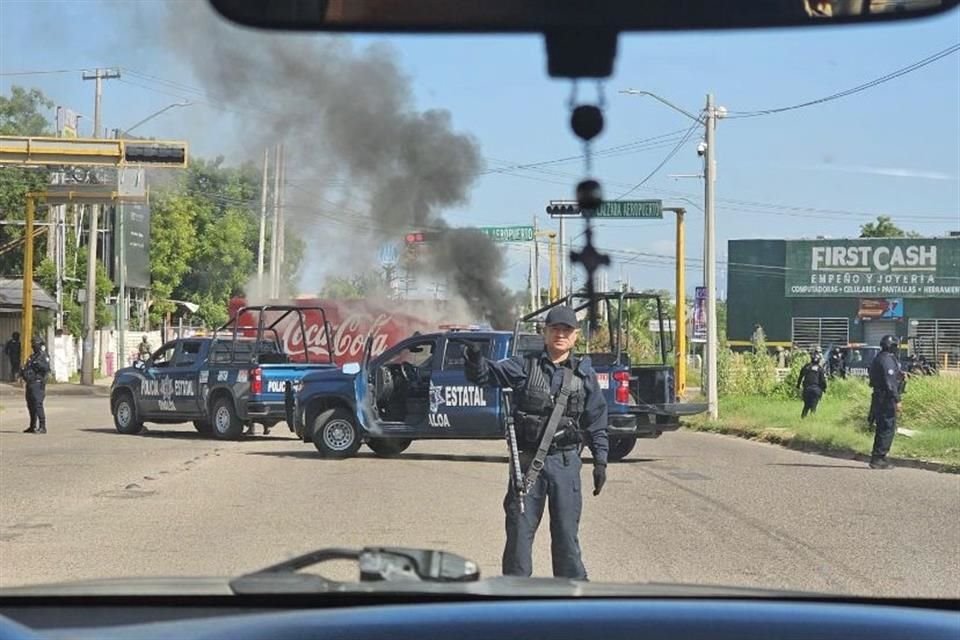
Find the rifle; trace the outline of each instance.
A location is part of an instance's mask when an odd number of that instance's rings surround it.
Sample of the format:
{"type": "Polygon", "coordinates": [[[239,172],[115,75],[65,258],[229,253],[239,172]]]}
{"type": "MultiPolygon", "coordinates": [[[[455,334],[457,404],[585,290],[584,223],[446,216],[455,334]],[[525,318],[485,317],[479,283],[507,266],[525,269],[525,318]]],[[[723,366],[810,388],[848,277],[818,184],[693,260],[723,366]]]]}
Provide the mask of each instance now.
{"type": "Polygon", "coordinates": [[[502,407],[505,417],[505,430],[511,474],[511,484],[519,504],[520,513],[524,513],[526,492],[520,463],[515,424],[511,406],[513,389],[501,389],[502,407]]]}

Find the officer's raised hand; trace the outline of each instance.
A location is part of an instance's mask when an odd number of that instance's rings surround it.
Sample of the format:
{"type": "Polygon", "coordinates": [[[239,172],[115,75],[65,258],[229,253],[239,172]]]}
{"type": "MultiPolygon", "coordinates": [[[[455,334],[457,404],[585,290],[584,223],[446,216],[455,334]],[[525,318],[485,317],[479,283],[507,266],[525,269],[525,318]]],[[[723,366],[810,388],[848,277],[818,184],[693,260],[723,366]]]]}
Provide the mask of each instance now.
{"type": "Polygon", "coordinates": [[[474,342],[466,342],[463,350],[465,359],[468,363],[478,366],[482,360],[482,351],[474,342]]]}
{"type": "Polygon", "coordinates": [[[473,382],[479,381],[481,377],[483,358],[482,350],[474,343],[465,341],[463,351],[465,361],[464,368],[467,379],[473,382]]]}
{"type": "Polygon", "coordinates": [[[594,488],[593,495],[598,497],[606,481],[606,464],[595,464],[593,468],[593,476],[594,488]]]}

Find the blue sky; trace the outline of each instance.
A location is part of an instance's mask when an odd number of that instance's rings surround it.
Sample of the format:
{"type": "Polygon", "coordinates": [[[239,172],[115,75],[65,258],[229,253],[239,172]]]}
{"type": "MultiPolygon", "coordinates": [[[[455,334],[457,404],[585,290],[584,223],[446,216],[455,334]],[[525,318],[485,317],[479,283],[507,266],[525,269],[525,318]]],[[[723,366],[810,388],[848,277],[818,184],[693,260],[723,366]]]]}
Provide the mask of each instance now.
{"type": "MultiPolygon", "coordinates": [[[[904,77],[844,99],[783,114],[721,122],[718,131],[718,246],[723,257],[727,238],[856,235],[860,224],[879,214],[891,215],[900,226],[936,236],[960,227],[960,53],[904,77]]],[[[688,120],[650,99],[617,93],[631,87],[655,92],[696,113],[710,91],[729,111],[745,111],[794,104],[860,84],[960,42],[960,11],[941,18],[883,26],[720,33],[622,35],[614,76],[604,83],[607,128],[594,145],[598,150],[687,128],[688,120]]],[[[66,73],[0,76],[0,92],[7,94],[12,83],[41,89],[58,104],[69,106],[92,119],[94,83],[82,81],[79,69],[110,66],[131,69],[121,80],[105,82],[103,116],[105,127],[125,127],[190,93],[199,84],[189,68],[149,26],[155,2],[0,0],[0,73],[70,70],[66,73]]],[[[354,37],[357,44],[386,40],[394,47],[401,66],[410,76],[418,108],[449,109],[455,128],[476,137],[489,169],[577,155],[582,149],[567,127],[570,83],[547,78],[542,40],[534,36],[484,37],[354,37]]],[[[542,212],[548,199],[569,198],[584,169],[581,160],[537,170],[487,174],[475,181],[469,205],[446,213],[452,224],[528,224],[536,214],[542,227],[551,224],[542,212]]],[[[672,281],[673,221],[624,221],[600,224],[598,244],[631,253],[632,261],[618,260],[610,276],[612,283],[622,271],[634,286],[670,288],[672,281]]],[[[167,111],[137,132],[162,138],[189,138],[194,155],[237,157],[250,153],[238,132],[257,123],[239,123],[217,106],[198,105],[167,111]]],[[[689,206],[688,270],[691,287],[700,281],[703,216],[685,197],[702,206],[702,181],[668,176],[699,173],[695,134],[661,171],[630,196],[689,206]]],[[[650,173],[672,148],[672,144],[596,160],[595,169],[609,197],[618,195],[650,173]]],[[[511,285],[525,284],[527,251],[515,246],[508,250],[511,285]]],[[[581,85],[582,97],[596,95],[594,85],[581,85]]]]}

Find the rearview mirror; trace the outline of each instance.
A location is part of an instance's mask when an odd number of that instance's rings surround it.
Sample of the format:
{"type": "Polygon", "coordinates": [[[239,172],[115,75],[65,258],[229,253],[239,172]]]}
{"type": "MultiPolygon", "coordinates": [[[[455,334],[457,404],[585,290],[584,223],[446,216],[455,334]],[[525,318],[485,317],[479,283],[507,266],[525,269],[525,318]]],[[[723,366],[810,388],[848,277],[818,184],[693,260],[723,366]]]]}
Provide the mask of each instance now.
{"type": "Polygon", "coordinates": [[[851,23],[919,17],[944,12],[956,6],[960,0],[769,0],[765,2],[718,2],[714,0],[648,0],[644,2],[617,0],[569,0],[560,2],[501,0],[285,0],[210,0],[214,8],[225,18],[244,25],[264,28],[329,31],[510,32],[544,32],[554,30],[591,30],[634,31],[715,28],[723,29],[814,25],[828,23],[851,23]]]}
{"type": "Polygon", "coordinates": [[[342,366],[341,369],[342,372],[347,375],[354,375],[358,374],[361,370],[360,364],[355,362],[350,362],[352,363],[347,363],[342,366]]]}

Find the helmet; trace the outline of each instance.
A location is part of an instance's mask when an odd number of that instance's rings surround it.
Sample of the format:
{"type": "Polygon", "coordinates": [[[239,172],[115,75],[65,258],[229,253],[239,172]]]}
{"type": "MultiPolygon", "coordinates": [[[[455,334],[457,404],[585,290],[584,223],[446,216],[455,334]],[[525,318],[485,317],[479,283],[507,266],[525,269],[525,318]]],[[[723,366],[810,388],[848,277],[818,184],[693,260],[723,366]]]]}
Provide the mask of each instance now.
{"type": "Polygon", "coordinates": [[[31,344],[32,348],[36,349],[40,348],[44,346],[44,342],[42,338],[38,336],[34,336],[31,340],[31,344]]]}
{"type": "Polygon", "coordinates": [[[892,353],[896,351],[898,347],[898,340],[895,336],[891,335],[886,335],[881,338],[880,344],[881,350],[892,353]]]}
{"type": "Polygon", "coordinates": [[[814,363],[819,363],[821,360],[821,355],[820,351],[816,350],[814,350],[811,354],[811,361],[814,363]]]}

